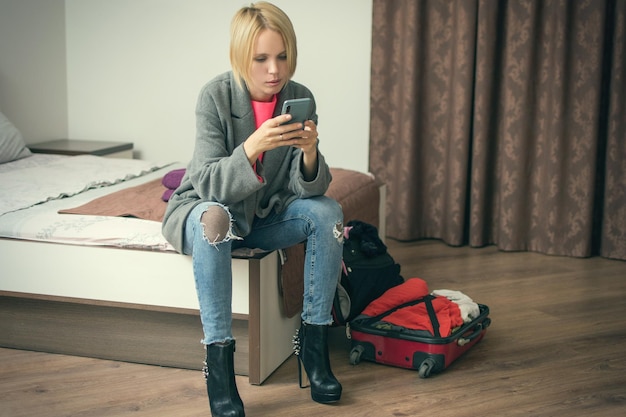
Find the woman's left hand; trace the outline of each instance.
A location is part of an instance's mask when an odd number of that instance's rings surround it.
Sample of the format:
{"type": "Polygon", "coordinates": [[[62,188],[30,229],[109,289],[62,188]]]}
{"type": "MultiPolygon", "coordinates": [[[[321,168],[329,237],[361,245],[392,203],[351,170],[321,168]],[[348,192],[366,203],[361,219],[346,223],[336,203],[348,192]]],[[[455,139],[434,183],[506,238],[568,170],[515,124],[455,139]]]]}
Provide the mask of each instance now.
{"type": "Polygon", "coordinates": [[[318,134],[316,125],[312,120],[307,120],[304,124],[304,128],[302,132],[301,137],[295,138],[292,146],[301,149],[305,155],[317,155],[317,142],[318,134]]]}
{"type": "Polygon", "coordinates": [[[304,123],[303,135],[294,146],[301,149],[303,153],[302,166],[302,172],[306,180],[309,181],[313,180],[317,176],[318,162],[317,146],[318,138],[318,134],[316,125],[313,121],[309,120],[304,123]]]}

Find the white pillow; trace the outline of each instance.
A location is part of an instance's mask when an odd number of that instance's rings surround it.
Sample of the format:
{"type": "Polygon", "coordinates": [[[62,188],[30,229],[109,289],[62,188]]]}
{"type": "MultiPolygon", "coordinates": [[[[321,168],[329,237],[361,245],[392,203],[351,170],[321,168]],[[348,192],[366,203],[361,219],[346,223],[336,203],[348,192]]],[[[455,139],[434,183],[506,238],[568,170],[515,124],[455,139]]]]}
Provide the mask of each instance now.
{"type": "Polygon", "coordinates": [[[0,163],[10,162],[19,159],[32,155],[31,152],[26,146],[21,134],[17,128],[7,119],[5,115],[0,112],[0,163]]]}

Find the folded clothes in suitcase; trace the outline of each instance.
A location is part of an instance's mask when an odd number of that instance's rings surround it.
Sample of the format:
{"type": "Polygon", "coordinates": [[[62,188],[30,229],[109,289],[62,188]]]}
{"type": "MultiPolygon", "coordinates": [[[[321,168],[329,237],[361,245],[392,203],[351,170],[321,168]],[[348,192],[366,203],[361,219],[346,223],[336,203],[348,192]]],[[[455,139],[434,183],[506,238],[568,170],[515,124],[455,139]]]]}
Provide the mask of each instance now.
{"type": "Polygon", "coordinates": [[[418,278],[413,278],[391,289],[369,305],[362,313],[348,324],[352,347],[350,354],[350,363],[355,365],[364,360],[388,365],[417,370],[420,377],[425,378],[436,372],[441,372],[484,337],[487,328],[490,324],[489,309],[486,305],[474,303],[475,309],[469,313],[465,309],[463,303],[459,304],[444,296],[430,294],[424,281],[418,278]]]}

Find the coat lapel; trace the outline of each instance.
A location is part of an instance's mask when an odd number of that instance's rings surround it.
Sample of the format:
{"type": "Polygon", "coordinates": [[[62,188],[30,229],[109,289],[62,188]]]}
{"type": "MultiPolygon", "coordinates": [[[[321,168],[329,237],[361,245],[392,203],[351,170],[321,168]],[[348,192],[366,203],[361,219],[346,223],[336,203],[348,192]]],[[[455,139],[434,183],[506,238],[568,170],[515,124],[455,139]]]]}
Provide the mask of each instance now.
{"type": "MultiPolygon", "coordinates": [[[[254,115],[250,101],[250,95],[246,88],[240,89],[236,83],[231,72],[231,100],[232,98],[231,111],[235,137],[238,141],[237,146],[242,143],[255,131],[256,127],[254,115]]],[[[273,178],[285,158],[290,157],[291,147],[281,147],[265,153],[264,160],[265,173],[268,178],[273,178]]],[[[274,117],[280,114],[282,104],[286,99],[293,98],[293,93],[289,83],[285,87],[279,94],[274,112],[274,117]]]]}

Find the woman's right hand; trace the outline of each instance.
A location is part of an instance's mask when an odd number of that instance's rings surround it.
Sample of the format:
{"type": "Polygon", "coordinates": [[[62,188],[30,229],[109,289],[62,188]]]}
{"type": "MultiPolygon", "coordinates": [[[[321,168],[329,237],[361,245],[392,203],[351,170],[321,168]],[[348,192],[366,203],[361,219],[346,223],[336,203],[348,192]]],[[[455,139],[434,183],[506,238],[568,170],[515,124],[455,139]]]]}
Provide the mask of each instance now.
{"type": "Polygon", "coordinates": [[[304,132],[304,127],[302,123],[286,123],[293,117],[289,114],[277,116],[266,121],[247,139],[243,145],[250,164],[254,164],[260,155],[264,152],[283,146],[291,146],[297,144],[297,139],[302,137],[304,132]]]}

